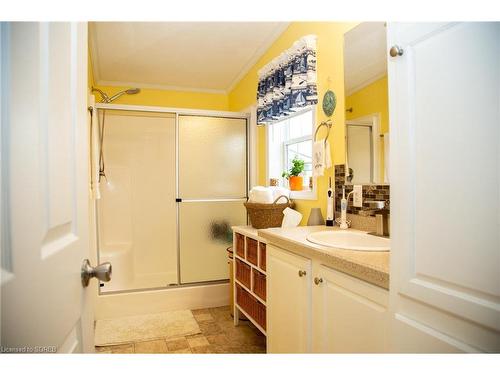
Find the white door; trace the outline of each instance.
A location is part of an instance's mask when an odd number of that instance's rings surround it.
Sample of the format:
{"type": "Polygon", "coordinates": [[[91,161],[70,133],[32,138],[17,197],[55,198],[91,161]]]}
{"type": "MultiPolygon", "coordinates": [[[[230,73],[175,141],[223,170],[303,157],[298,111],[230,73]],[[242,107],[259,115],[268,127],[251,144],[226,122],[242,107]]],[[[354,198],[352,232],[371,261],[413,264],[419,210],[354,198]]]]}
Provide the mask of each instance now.
{"type": "Polygon", "coordinates": [[[401,55],[389,58],[389,93],[391,133],[391,234],[392,238],[391,269],[392,350],[413,352],[484,351],[500,351],[500,94],[500,23],[474,23],[428,24],[388,24],[388,47],[397,45],[403,50],[401,55]]]}
{"type": "Polygon", "coordinates": [[[267,250],[267,343],[268,353],[309,353],[311,348],[311,260],[268,245],[267,250]]]}
{"type": "Polygon", "coordinates": [[[2,187],[1,342],[3,348],[26,348],[36,351],[36,347],[45,347],[46,351],[69,352],[93,351],[93,326],[92,307],[89,302],[91,292],[95,293],[96,284],[93,280],[86,290],[81,285],[80,270],[83,259],[89,258],[88,201],[87,92],[87,25],[83,23],[2,23],[1,28],[2,80],[2,187]]]}
{"type": "Polygon", "coordinates": [[[381,353],[386,352],[388,291],[337,271],[325,266],[313,264],[315,281],[313,288],[313,351],[317,353],[381,353]]]}

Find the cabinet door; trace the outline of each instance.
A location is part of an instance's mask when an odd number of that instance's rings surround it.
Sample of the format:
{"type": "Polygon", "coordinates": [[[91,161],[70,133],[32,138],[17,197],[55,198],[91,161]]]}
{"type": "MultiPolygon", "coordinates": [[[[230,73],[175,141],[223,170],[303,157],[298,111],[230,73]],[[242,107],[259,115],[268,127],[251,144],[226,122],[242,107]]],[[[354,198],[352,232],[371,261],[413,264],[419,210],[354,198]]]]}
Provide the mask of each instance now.
{"type": "Polygon", "coordinates": [[[268,245],[267,250],[267,329],[268,353],[310,353],[311,334],[311,260],[268,245]]]}
{"type": "Polygon", "coordinates": [[[313,351],[320,353],[380,353],[386,351],[386,344],[388,291],[351,277],[321,265],[314,272],[314,277],[318,277],[321,281],[313,286],[313,308],[314,320],[313,351]]]}
{"type": "Polygon", "coordinates": [[[433,351],[500,351],[500,238],[499,234],[500,222],[500,23],[466,22],[446,24],[388,24],[388,46],[399,45],[404,53],[388,59],[389,76],[390,124],[397,124],[390,131],[391,206],[397,208],[391,212],[391,309],[393,313],[392,351],[426,352],[433,351]]]}

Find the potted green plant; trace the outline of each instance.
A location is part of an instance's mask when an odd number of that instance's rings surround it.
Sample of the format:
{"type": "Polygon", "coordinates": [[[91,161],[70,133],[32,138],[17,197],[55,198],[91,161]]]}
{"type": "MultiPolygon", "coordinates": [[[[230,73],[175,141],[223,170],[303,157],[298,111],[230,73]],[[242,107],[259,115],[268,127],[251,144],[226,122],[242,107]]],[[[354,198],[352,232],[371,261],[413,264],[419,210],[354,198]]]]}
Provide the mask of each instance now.
{"type": "Polygon", "coordinates": [[[282,173],[282,177],[289,179],[289,184],[290,190],[294,191],[298,191],[302,190],[303,186],[303,177],[299,175],[303,172],[305,162],[302,160],[295,157],[292,161],[292,166],[288,172],[286,171],[282,173]]]}

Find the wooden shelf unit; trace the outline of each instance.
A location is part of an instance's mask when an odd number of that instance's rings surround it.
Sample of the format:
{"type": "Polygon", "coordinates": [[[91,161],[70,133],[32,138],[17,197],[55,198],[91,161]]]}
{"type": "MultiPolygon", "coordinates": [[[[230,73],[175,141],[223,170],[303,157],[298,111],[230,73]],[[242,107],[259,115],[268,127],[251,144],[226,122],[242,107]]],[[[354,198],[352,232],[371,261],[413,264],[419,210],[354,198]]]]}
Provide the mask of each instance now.
{"type": "Polygon", "coordinates": [[[267,276],[265,268],[266,262],[265,258],[266,254],[266,242],[257,235],[257,229],[247,226],[237,226],[232,228],[234,233],[233,238],[233,261],[234,283],[233,287],[234,293],[234,324],[238,326],[240,313],[250,320],[265,336],[266,334],[266,284],[267,276]]]}

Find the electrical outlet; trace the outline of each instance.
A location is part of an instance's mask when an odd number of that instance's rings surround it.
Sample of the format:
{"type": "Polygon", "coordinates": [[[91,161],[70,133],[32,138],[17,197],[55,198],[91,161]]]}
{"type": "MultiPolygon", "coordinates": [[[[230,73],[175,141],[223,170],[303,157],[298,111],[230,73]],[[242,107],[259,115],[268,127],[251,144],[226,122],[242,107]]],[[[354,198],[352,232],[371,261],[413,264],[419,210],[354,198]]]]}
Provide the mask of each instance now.
{"type": "Polygon", "coordinates": [[[356,207],[362,207],[363,202],[362,185],[354,185],[353,188],[354,193],[353,194],[353,206],[356,207]]]}

